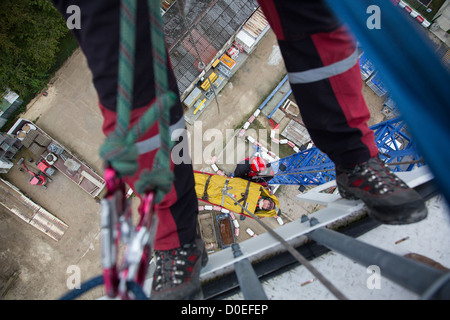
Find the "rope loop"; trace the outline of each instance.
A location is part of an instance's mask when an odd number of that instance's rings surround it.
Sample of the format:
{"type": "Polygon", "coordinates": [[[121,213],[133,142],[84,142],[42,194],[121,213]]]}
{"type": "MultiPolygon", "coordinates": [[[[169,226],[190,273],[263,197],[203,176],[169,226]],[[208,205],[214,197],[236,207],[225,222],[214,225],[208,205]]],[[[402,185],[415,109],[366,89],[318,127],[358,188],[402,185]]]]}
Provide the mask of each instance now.
{"type": "Polygon", "coordinates": [[[103,144],[100,148],[100,154],[103,159],[121,176],[130,176],[137,172],[139,166],[137,161],[138,155],[138,150],[136,144],[132,143],[128,143],[127,140],[115,132],[113,132],[107,136],[103,144]]]}
{"type": "Polygon", "coordinates": [[[155,199],[155,203],[159,203],[167,193],[171,190],[172,186],[172,182],[174,178],[173,172],[170,169],[162,168],[159,170],[154,170],[150,171],[146,169],[141,173],[140,178],[135,184],[136,189],[141,195],[150,191],[150,190],[155,191],[156,195],[155,199]]]}
{"type": "Polygon", "coordinates": [[[118,176],[132,176],[138,171],[139,167],[138,157],[139,153],[135,142],[147,132],[154,123],[158,122],[160,145],[153,164],[152,173],[145,169],[135,184],[136,191],[142,194],[146,192],[153,191],[157,192],[156,203],[160,202],[163,196],[170,191],[173,175],[170,171],[170,151],[172,144],[169,132],[170,110],[175,104],[178,98],[176,94],[168,89],[168,69],[167,56],[164,38],[163,23],[160,10],[160,2],[156,0],[147,0],[150,22],[150,29],[156,97],[153,103],[135,125],[130,126],[130,117],[132,108],[134,69],[135,65],[136,25],[137,0],[121,0],[119,65],[118,96],[116,130],[109,135],[100,149],[100,156],[117,172],[118,176]]]}

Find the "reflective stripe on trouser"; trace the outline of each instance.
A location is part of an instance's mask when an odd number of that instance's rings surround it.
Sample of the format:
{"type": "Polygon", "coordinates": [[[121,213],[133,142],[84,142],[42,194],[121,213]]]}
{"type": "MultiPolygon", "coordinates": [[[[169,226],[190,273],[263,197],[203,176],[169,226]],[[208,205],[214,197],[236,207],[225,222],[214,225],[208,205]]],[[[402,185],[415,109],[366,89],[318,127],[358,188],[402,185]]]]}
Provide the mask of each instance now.
{"type": "Polygon", "coordinates": [[[362,84],[355,42],[351,35],[341,25],[327,8],[322,1],[314,0],[292,0],[274,1],[258,0],[265,14],[276,34],[288,73],[293,94],[299,106],[302,119],[312,139],[317,147],[324,152],[337,164],[351,164],[365,161],[379,152],[373,139],[373,132],[369,129],[367,122],[370,118],[370,113],[362,95],[362,84]]]}
{"type": "Polygon", "coordinates": [[[358,52],[355,48],[355,50],[351,55],[344,59],[326,66],[321,67],[299,72],[288,72],[290,84],[310,83],[326,79],[331,77],[336,76],[347,71],[357,64],[358,60],[358,52]]]}

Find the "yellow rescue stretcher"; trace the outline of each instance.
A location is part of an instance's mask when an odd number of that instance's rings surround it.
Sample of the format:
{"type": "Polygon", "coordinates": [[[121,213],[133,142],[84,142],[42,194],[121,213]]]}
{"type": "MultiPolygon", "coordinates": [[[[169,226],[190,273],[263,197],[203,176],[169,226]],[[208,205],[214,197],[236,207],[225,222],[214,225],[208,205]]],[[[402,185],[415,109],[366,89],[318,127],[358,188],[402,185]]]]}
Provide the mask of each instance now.
{"type": "Polygon", "coordinates": [[[234,178],[213,174],[198,171],[194,171],[195,183],[195,188],[198,199],[204,202],[224,208],[238,214],[248,215],[240,205],[260,217],[276,217],[279,210],[279,200],[267,188],[260,184],[239,178],[234,178]],[[263,210],[259,208],[258,203],[261,197],[272,200],[276,206],[271,210],[263,210]],[[236,200],[240,204],[236,204],[236,200]]]}

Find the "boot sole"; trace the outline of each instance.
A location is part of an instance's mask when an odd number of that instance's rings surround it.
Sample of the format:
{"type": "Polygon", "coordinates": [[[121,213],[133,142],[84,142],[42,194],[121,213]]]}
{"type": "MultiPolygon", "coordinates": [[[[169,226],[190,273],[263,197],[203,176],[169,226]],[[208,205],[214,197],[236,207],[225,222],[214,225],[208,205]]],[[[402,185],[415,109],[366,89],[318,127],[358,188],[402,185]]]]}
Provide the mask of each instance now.
{"type": "Polygon", "coordinates": [[[375,220],[381,223],[391,225],[403,225],[415,223],[420,221],[426,218],[428,214],[428,211],[426,207],[423,203],[419,204],[415,210],[408,211],[407,213],[399,214],[388,214],[385,212],[377,210],[373,208],[369,205],[359,196],[350,191],[341,185],[338,184],[338,189],[341,196],[346,199],[351,200],[361,200],[365,203],[368,210],[368,215],[375,220]]]}
{"type": "MultiPolygon", "coordinates": [[[[150,297],[151,300],[203,300],[203,293],[201,287],[199,279],[195,281],[188,284],[184,284],[179,287],[170,288],[161,292],[156,292],[152,290],[150,297]],[[187,294],[180,294],[181,291],[185,291],[187,294]]],[[[202,267],[205,267],[208,261],[208,255],[205,248],[202,243],[203,247],[199,262],[200,266],[197,271],[192,274],[192,278],[198,278],[202,267]]]]}

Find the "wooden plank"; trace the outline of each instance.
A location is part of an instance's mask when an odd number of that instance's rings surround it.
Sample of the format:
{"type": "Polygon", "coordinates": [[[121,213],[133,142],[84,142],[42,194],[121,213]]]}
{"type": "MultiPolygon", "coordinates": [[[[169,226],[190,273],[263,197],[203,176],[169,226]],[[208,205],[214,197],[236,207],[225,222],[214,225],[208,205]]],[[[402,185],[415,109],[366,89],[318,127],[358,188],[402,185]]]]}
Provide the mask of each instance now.
{"type": "Polygon", "coordinates": [[[54,216],[44,209],[40,207],[40,209],[32,219],[29,223],[36,228],[55,240],[58,241],[61,239],[65,232],[68,228],[68,225],[67,225],[59,219],[54,216]]]}
{"type": "Polygon", "coordinates": [[[96,178],[91,175],[87,172],[86,171],[82,171],[81,174],[83,177],[87,179],[99,188],[101,188],[100,189],[104,187],[104,184],[96,179],[96,178]]]}
{"type": "Polygon", "coordinates": [[[27,197],[18,189],[7,181],[0,179],[0,187],[1,193],[5,196],[0,203],[4,207],[10,212],[25,222],[31,225],[56,241],[59,241],[63,236],[68,227],[68,225],[34,202],[27,197]]]}

